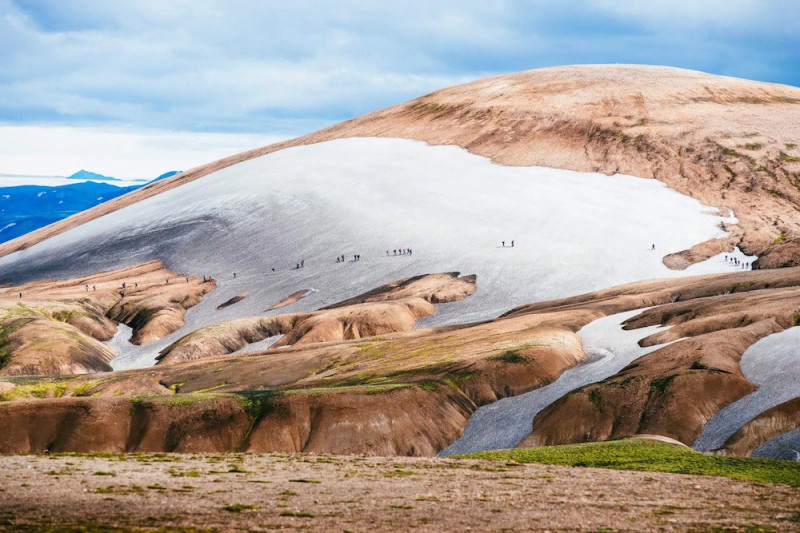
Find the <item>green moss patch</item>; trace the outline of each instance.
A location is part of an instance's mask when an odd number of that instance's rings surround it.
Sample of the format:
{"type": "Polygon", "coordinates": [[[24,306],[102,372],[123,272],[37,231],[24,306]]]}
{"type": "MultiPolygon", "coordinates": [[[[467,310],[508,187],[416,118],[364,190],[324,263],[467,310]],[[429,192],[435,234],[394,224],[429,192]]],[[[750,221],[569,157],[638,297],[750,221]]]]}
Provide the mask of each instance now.
{"type": "Polygon", "coordinates": [[[508,350],[496,356],[489,357],[488,360],[493,361],[501,362],[509,364],[519,364],[526,363],[528,360],[523,356],[519,354],[519,350],[508,350]]]}
{"type": "Polygon", "coordinates": [[[481,452],[458,456],[463,458],[572,466],[607,468],[612,469],[699,475],[721,476],[741,480],[784,484],[800,488],[800,464],[790,461],[710,455],[677,445],[650,441],[622,440],[605,442],[558,446],[550,446],[481,452]]]}

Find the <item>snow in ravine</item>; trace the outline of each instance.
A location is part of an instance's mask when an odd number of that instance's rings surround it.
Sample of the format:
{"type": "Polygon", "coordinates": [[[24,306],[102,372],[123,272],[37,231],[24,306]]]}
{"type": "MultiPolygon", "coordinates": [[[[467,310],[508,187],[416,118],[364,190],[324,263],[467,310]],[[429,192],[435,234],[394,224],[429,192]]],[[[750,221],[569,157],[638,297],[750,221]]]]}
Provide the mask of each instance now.
{"type": "MultiPolygon", "coordinates": [[[[158,259],[177,272],[215,277],[219,285],[201,304],[189,310],[185,327],[164,339],[140,349],[121,344],[122,355],[111,363],[117,369],[151,365],[158,350],[197,328],[226,319],[263,314],[269,306],[301,288],[319,289],[295,304],[270,314],[312,310],[396,279],[416,274],[449,271],[477,274],[478,292],[461,302],[439,306],[438,313],[420,322],[420,326],[461,322],[494,317],[517,305],[572,295],[647,278],[683,276],[692,273],[668,270],[661,257],[724,234],[718,225],[725,220],[718,212],[651,179],[531,167],[503,166],[454,146],[433,146],[405,139],[352,138],[286,149],[232,166],[105,216],[27,249],[0,259],[0,283],[79,275],[158,259]],[[253,295],[237,304],[217,312],[217,305],[244,291],[253,295]],[[413,256],[386,256],[395,248],[412,248],[413,256]],[[335,258],[360,254],[362,261],[337,264],[335,258]],[[293,269],[304,258],[305,269],[293,269]]],[[[701,267],[723,272],[731,267],[720,262],[701,267]]]]}
{"type": "Polygon", "coordinates": [[[496,402],[479,408],[470,418],[468,425],[460,439],[440,452],[440,455],[451,455],[484,450],[512,448],[531,432],[533,421],[536,415],[548,406],[569,392],[585,385],[601,381],[617,373],[630,363],[646,354],[665,346],[664,344],[642,348],[637,344],[641,339],[668,328],[654,326],[631,330],[622,329],[625,321],[645,311],[641,309],[612,315],[593,321],[578,331],[587,358],[585,362],[566,371],[553,383],[524,394],[502,399],[496,402]]]}
{"type": "MultiPolygon", "coordinates": [[[[742,373],[747,380],[758,386],[757,390],[720,410],[705,425],[702,433],[692,447],[704,451],[720,448],[744,424],[768,409],[800,396],[800,327],[793,327],[784,331],[767,336],[750,346],[743,355],[740,362],[742,373]]],[[[777,440],[768,447],[783,457],[791,457],[793,450],[800,450],[800,433],[795,432],[777,440]]]]}

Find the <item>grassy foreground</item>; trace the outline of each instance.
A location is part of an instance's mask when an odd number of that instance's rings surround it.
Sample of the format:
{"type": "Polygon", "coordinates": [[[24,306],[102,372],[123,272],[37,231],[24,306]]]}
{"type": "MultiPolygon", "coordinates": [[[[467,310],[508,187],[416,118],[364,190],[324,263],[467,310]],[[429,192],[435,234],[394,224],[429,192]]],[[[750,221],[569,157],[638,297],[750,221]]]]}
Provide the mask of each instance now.
{"type": "Polygon", "coordinates": [[[800,463],[789,461],[709,455],[677,445],[653,441],[621,440],[606,442],[479,452],[456,457],[559,465],[593,467],[626,470],[719,476],[736,479],[769,483],[780,483],[796,487],[800,486],[800,463]]]}

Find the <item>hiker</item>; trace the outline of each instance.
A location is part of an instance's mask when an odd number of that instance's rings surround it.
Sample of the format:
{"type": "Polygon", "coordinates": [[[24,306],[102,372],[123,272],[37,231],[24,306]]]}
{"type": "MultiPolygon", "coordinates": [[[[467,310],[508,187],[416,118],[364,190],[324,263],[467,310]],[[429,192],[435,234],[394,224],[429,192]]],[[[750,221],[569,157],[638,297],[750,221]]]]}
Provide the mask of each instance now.
{"type": "Polygon", "coordinates": [[[515,242],[513,239],[511,242],[511,247],[513,248],[515,246],[515,242]]]}
{"type": "Polygon", "coordinates": [[[96,291],[96,287],[94,284],[92,287],[93,292],[94,291],[96,291]]]}
{"type": "Polygon", "coordinates": [[[89,291],[89,287],[87,283],[85,286],[86,293],[87,292],[89,291]]]}
{"type": "Polygon", "coordinates": [[[655,250],[655,244],[652,244],[651,250],[655,250]]]}
{"type": "Polygon", "coordinates": [[[397,251],[395,248],[393,251],[393,255],[397,256],[395,255],[397,255],[397,251]]]}
{"type": "Polygon", "coordinates": [[[502,241],[502,247],[505,247],[505,241],[502,241]]]}
{"type": "Polygon", "coordinates": [[[237,275],[235,271],[233,274],[234,279],[236,279],[237,275]]]}
{"type": "Polygon", "coordinates": [[[304,267],[304,259],[302,259],[300,264],[301,268],[304,267]]]}
{"type": "Polygon", "coordinates": [[[300,265],[298,262],[296,265],[296,269],[298,270],[300,269],[300,265]]]}
{"type": "Polygon", "coordinates": [[[389,255],[389,251],[387,248],[386,253],[386,255],[389,256],[390,254],[389,255]]]}
{"type": "Polygon", "coordinates": [[[728,256],[727,255],[724,256],[725,258],[726,263],[728,260],[728,256]]]}
{"type": "Polygon", "coordinates": [[[138,282],[135,282],[135,288],[138,288],[138,282]]]}
{"type": "Polygon", "coordinates": [[[124,289],[126,288],[126,284],[124,281],[122,284],[122,288],[124,289]]]}
{"type": "Polygon", "coordinates": [[[270,269],[273,271],[271,272],[275,272],[275,268],[270,269]]]}
{"type": "Polygon", "coordinates": [[[412,249],[409,248],[409,255],[413,255],[412,249]]]}
{"type": "Polygon", "coordinates": [[[21,300],[22,296],[22,292],[19,293],[19,297],[21,300]]]}
{"type": "Polygon", "coordinates": [[[189,278],[190,277],[186,276],[186,282],[189,283],[189,278]]]}

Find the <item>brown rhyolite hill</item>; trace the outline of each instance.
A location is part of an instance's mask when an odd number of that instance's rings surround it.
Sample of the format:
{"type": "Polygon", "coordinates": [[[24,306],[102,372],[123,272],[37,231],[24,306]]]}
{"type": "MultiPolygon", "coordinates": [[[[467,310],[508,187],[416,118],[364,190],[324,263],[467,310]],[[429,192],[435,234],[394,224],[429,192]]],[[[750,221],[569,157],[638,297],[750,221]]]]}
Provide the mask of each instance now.
{"type": "Polygon", "coordinates": [[[728,454],[745,456],[750,454],[757,448],[772,438],[776,437],[800,427],[800,396],[765,411],[748,422],[728,439],[721,451],[728,454]]]}
{"type": "Polygon", "coordinates": [[[461,300],[476,291],[476,275],[459,277],[458,272],[415,276],[389,283],[358,296],[313,312],[257,317],[249,317],[220,322],[194,331],[164,349],[157,358],[160,364],[166,364],[235,352],[249,344],[275,336],[283,335],[272,347],[299,346],[317,343],[357,339],[411,330],[418,319],[433,314],[435,309],[431,302],[443,303],[461,300]]]}
{"type": "Polygon", "coordinates": [[[433,144],[453,144],[506,165],[537,165],[583,171],[615,172],[659,180],[712,206],[733,209],[741,225],[729,227],[733,238],[704,244],[691,251],[666,258],[667,265],[678,269],[738,244],[748,253],[761,255],[760,265],[767,268],[798,265],[800,256],[800,88],[738,79],[667,67],[624,65],[592,65],[548,68],[489,78],[433,92],[416,100],[364,115],[306,136],[232,156],[155,183],[0,246],[0,256],[22,249],[80,224],[231,165],[284,148],[353,136],[373,136],[417,139],[433,144]]]}
{"type": "MultiPolygon", "coordinates": [[[[9,429],[0,435],[0,453],[25,453],[45,451],[258,451],[432,455],[459,437],[476,407],[546,385],[586,358],[576,331],[593,320],[619,312],[650,307],[626,322],[631,329],[664,322],[674,327],[646,338],[643,344],[683,339],[642,357],[617,374],[560,399],[537,416],[526,444],[553,444],[643,435],[662,435],[691,445],[711,415],[755,389],[738,368],[740,356],[758,339],[796,324],[800,303],[800,267],[633,283],[567,299],[521,306],[498,319],[481,323],[398,332],[366,339],[319,342],[238,354],[218,355],[147,368],[50,381],[46,378],[20,381],[8,377],[0,390],[0,424],[9,429]]],[[[762,441],[797,422],[784,416],[778,422],[755,428],[749,441],[762,441]]],[[[215,335],[195,337],[194,351],[218,344],[215,335]]],[[[332,311],[400,303],[392,301],[352,303],[332,311]]]]}
{"type": "Polygon", "coordinates": [[[206,282],[172,272],[164,268],[161,262],[156,261],[75,279],[38,281],[23,285],[0,288],[0,374],[11,375],[75,374],[110,371],[109,362],[118,354],[100,341],[110,340],[117,331],[117,323],[123,323],[133,328],[132,344],[145,344],[163,337],[183,327],[186,310],[200,302],[206,292],[214,288],[215,282],[206,282]]]}

